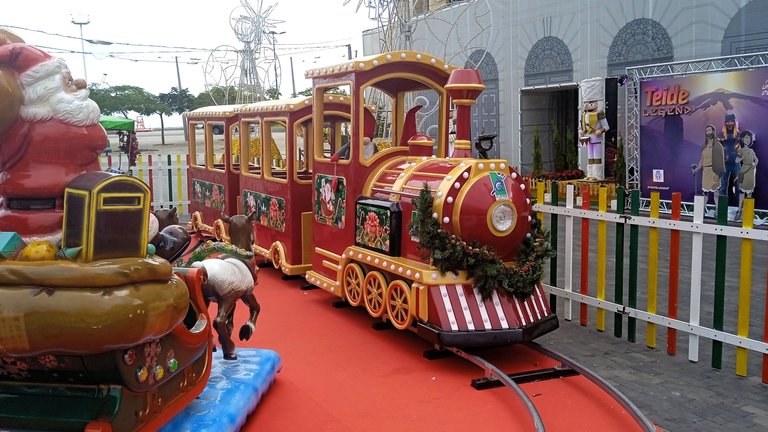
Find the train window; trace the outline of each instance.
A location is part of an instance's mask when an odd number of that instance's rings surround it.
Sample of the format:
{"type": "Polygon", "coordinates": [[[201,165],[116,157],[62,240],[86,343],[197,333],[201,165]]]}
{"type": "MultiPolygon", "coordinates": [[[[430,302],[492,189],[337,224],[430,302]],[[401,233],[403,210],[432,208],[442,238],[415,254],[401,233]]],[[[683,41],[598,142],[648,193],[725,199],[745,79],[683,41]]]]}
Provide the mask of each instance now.
{"type": "Polygon", "coordinates": [[[311,154],[312,127],[311,119],[302,123],[297,123],[294,128],[294,147],[295,155],[294,168],[296,175],[296,179],[300,182],[309,182],[312,178],[312,168],[311,163],[307,156],[311,154]]]}
{"type": "MultiPolygon", "coordinates": [[[[441,95],[433,89],[421,89],[419,90],[404,93],[405,101],[401,115],[404,120],[404,128],[405,134],[425,134],[432,138],[434,143],[433,154],[437,155],[441,154],[439,147],[444,141],[441,137],[446,137],[448,124],[441,119],[447,119],[450,115],[445,109],[441,103],[441,95]]],[[[401,145],[406,145],[411,136],[402,136],[401,145]]]]}
{"type": "Polygon", "coordinates": [[[208,125],[212,132],[210,136],[212,145],[207,147],[211,152],[210,159],[212,162],[212,168],[218,170],[223,170],[225,167],[225,140],[226,142],[225,128],[223,122],[210,122],[208,125]]]}
{"type": "Polygon", "coordinates": [[[257,175],[261,174],[261,160],[262,156],[261,145],[261,123],[257,120],[244,120],[241,122],[242,130],[241,139],[248,142],[249,145],[240,147],[240,152],[243,161],[247,161],[247,169],[244,164],[242,171],[249,174],[257,175]]]}
{"type": "Polygon", "coordinates": [[[264,154],[269,155],[264,164],[264,170],[266,175],[271,178],[286,180],[287,159],[286,161],[287,137],[286,122],[283,120],[266,120],[264,124],[263,134],[265,143],[270,143],[269,147],[264,147],[264,154]]]}
{"type": "Polygon", "coordinates": [[[192,164],[199,167],[205,167],[205,133],[204,124],[201,122],[190,122],[189,145],[189,152],[192,164]]]}
{"type": "Polygon", "coordinates": [[[393,123],[393,112],[396,106],[394,98],[388,94],[376,88],[371,87],[365,90],[365,108],[363,112],[363,136],[371,138],[374,145],[377,150],[383,150],[397,145],[395,140],[396,130],[393,123]]]}
{"type": "Polygon", "coordinates": [[[325,87],[316,87],[315,92],[315,100],[313,108],[313,118],[316,126],[322,123],[322,127],[316,127],[313,133],[314,155],[315,159],[336,159],[342,163],[357,155],[356,150],[351,147],[350,143],[355,142],[352,138],[353,124],[350,119],[351,86],[347,84],[325,87]]]}
{"type": "Polygon", "coordinates": [[[239,149],[240,131],[239,125],[235,124],[230,127],[230,169],[235,173],[239,173],[240,169],[240,157],[241,157],[239,149]]]}

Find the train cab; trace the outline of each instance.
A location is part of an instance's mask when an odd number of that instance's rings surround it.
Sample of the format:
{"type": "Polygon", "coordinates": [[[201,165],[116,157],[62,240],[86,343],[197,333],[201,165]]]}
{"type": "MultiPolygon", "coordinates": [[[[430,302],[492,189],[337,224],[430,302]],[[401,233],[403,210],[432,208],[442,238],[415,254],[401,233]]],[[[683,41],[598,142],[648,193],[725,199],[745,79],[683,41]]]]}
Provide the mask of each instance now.
{"type": "Polygon", "coordinates": [[[239,136],[238,118],[234,110],[240,105],[223,105],[200,108],[184,114],[188,129],[189,153],[189,164],[188,185],[190,193],[190,213],[199,212],[204,220],[216,220],[224,213],[231,215],[237,213],[237,193],[239,185],[240,169],[238,156],[231,153],[232,140],[239,136]]]}
{"type": "MultiPolygon", "coordinates": [[[[372,173],[387,171],[391,165],[408,165],[413,157],[445,157],[447,152],[450,103],[445,86],[454,67],[427,54],[411,52],[377,54],[343,64],[309,71],[305,75],[313,80],[314,96],[315,142],[325,142],[324,147],[314,147],[314,189],[312,198],[314,203],[314,237],[315,251],[309,276],[315,278],[322,287],[341,295],[336,289],[337,273],[345,247],[356,242],[355,199],[363,194],[372,173]],[[326,109],[322,95],[339,90],[349,91],[352,96],[351,137],[350,150],[345,154],[339,154],[325,138],[326,130],[317,126],[323,117],[326,109]],[[428,140],[408,145],[415,135],[427,136],[428,140]],[[373,152],[366,148],[373,144],[373,152]]],[[[375,184],[372,189],[389,186],[375,184]]]]}
{"type": "MultiPolygon", "coordinates": [[[[235,110],[239,116],[239,137],[231,142],[236,164],[243,160],[240,181],[239,209],[245,214],[256,212],[254,229],[255,235],[255,252],[270,260],[275,267],[287,275],[304,275],[309,268],[312,249],[312,222],[313,162],[312,158],[315,139],[313,133],[312,96],[286,100],[264,101],[245,105],[235,110]]],[[[323,105],[326,109],[322,121],[326,131],[324,142],[335,142],[341,145],[349,140],[350,96],[341,94],[323,95],[323,105]]],[[[330,152],[328,145],[325,151],[330,152]]]]}

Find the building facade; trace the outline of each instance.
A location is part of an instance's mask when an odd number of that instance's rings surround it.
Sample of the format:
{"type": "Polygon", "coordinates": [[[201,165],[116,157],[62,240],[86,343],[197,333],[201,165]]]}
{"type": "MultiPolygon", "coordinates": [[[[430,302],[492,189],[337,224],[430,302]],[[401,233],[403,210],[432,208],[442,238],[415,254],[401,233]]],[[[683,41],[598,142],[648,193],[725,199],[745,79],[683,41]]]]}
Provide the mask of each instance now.
{"type": "MultiPolygon", "coordinates": [[[[408,44],[400,47],[429,53],[446,59],[455,65],[479,68],[487,87],[474,111],[473,137],[479,133],[495,133],[499,136],[496,156],[507,159],[525,173],[531,172],[534,131],[538,131],[542,142],[546,168],[552,169],[554,154],[551,143],[553,129],[558,129],[562,141],[564,134],[574,134],[578,112],[578,81],[594,77],[620,77],[628,67],[768,51],[768,0],[686,0],[666,1],[644,0],[547,0],[530,1],[484,0],[459,1],[411,0],[406,29],[408,44]]],[[[624,88],[617,88],[616,124],[610,126],[617,136],[625,134],[624,88]]],[[[378,52],[377,35],[372,31],[364,34],[364,48],[366,55],[378,52]]]]}

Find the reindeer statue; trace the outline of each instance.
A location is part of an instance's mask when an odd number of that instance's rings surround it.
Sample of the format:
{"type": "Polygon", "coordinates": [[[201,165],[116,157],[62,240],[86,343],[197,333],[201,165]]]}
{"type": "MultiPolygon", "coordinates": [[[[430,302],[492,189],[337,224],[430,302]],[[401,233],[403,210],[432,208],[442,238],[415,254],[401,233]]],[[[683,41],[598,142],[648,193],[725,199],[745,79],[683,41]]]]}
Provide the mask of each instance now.
{"type": "Polygon", "coordinates": [[[253,243],[253,223],[255,212],[248,216],[240,215],[231,216],[222,215],[221,221],[229,226],[230,244],[210,241],[201,241],[189,248],[191,237],[187,230],[179,225],[176,208],[153,211],[155,220],[150,219],[150,230],[151,242],[156,248],[156,254],[172,262],[179,261],[178,265],[205,269],[207,277],[202,286],[203,294],[208,307],[212,301],[219,305],[213,324],[221,344],[224,360],[237,360],[235,344],[231,337],[236,302],[239,298],[249,309],[249,320],[240,328],[239,335],[240,340],[249,340],[253,333],[260,310],[260,306],[253,292],[257,279],[258,268],[254,265],[253,254],[251,247],[253,243]],[[182,256],[191,256],[188,260],[182,262],[182,256]],[[208,257],[214,255],[219,255],[213,259],[208,257]]]}

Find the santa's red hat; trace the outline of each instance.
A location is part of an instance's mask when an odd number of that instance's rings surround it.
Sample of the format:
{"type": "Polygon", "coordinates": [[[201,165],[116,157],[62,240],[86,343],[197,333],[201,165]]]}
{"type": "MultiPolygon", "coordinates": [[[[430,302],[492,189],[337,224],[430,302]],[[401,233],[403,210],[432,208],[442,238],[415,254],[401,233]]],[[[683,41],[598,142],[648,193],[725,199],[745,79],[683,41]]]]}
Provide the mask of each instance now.
{"type": "Polygon", "coordinates": [[[0,67],[6,67],[16,72],[23,86],[28,86],[42,80],[61,73],[68,68],[62,59],[54,58],[47,53],[33,46],[23,43],[11,43],[0,46],[0,67]]]}

